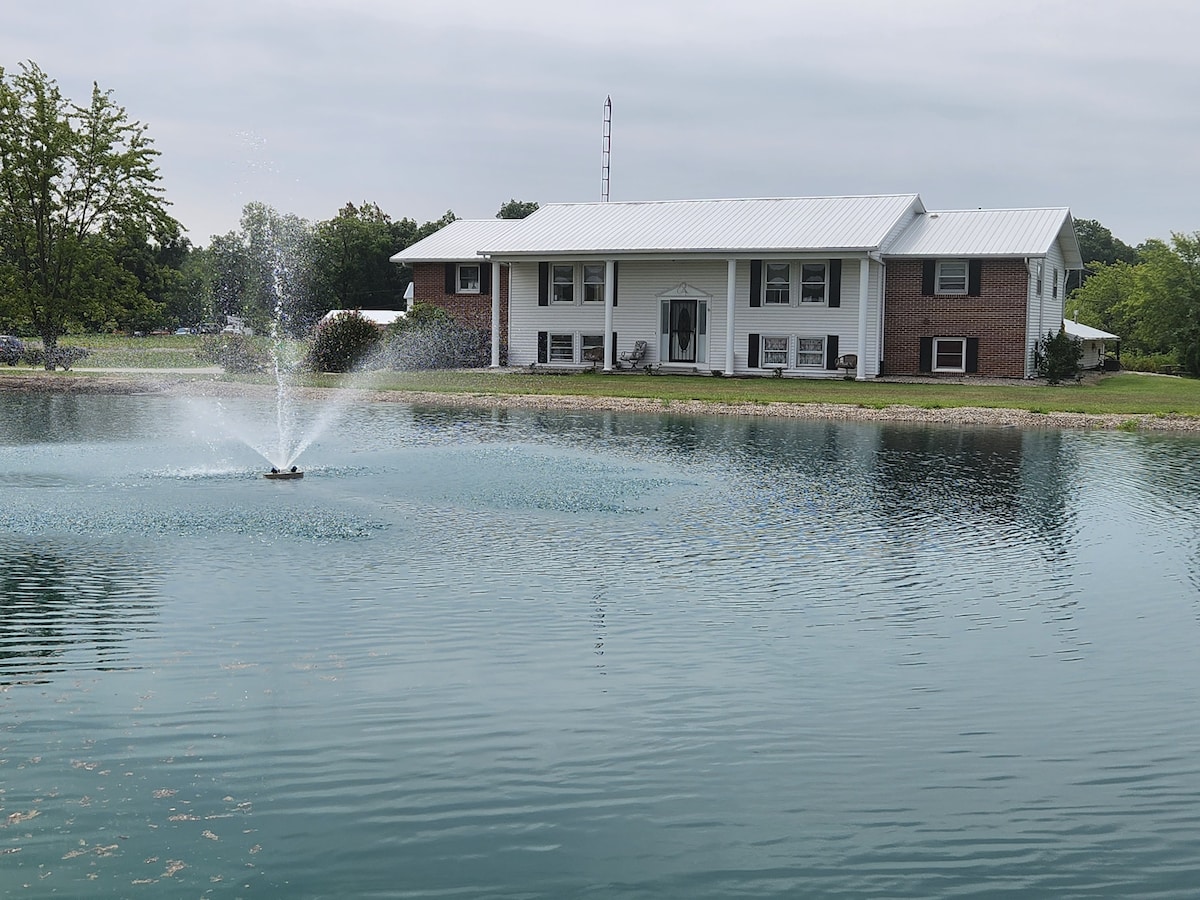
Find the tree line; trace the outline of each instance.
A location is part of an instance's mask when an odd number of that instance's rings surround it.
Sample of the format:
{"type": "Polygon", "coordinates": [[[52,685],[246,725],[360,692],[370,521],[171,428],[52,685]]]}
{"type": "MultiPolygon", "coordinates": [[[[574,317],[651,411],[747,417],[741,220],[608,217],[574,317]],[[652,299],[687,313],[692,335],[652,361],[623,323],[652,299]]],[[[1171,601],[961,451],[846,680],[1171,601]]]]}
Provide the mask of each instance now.
{"type": "MultiPolygon", "coordinates": [[[[0,68],[0,331],[38,335],[49,352],[66,332],[148,331],[240,317],[256,329],[278,320],[292,334],[302,334],[329,309],[402,308],[411,273],[388,262],[391,255],[455,220],[453,211],[421,225],[409,217],[394,219],[373,202],[348,203],[331,218],[313,223],[255,201],[244,206],[238,229],[212,237],[208,247],[193,246],[167,209],[169,205],[159,184],[158,156],[144,124],[131,119],[110,93],[94,85],[87,104],[77,104],[62,95],[55,81],[30,61],[11,74],[0,68]]],[[[1069,316],[1120,336],[1124,355],[1158,359],[1200,376],[1200,232],[1128,246],[1096,220],[1077,219],[1076,230],[1087,269],[1074,275],[1066,308],[1069,316]]],[[[522,218],[537,209],[537,203],[513,199],[500,206],[498,218],[522,218]]]]}
{"type": "MultiPolygon", "coordinates": [[[[110,94],[95,85],[87,104],[73,103],[37,65],[29,61],[11,74],[0,67],[0,331],[41,337],[49,358],[61,336],[70,332],[150,332],[239,317],[258,330],[277,320],[292,334],[304,334],[327,310],[362,308],[403,309],[411,272],[388,261],[393,254],[455,220],[452,210],[433,222],[391,217],[375,203],[347,203],[330,219],[312,223],[257,201],[244,205],[238,229],[211,237],[208,247],[192,245],[159,186],[158,155],[145,125],[132,119],[110,94]]],[[[498,217],[523,217],[538,208],[535,202],[513,200],[501,205],[498,217]]]]}

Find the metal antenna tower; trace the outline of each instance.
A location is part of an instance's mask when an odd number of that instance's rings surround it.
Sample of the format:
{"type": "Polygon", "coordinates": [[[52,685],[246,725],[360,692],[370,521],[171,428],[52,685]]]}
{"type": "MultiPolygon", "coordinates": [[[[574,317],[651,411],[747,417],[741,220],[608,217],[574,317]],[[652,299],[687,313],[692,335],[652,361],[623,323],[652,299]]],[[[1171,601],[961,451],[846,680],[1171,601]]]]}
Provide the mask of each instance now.
{"type": "Polygon", "coordinates": [[[611,119],[612,107],[611,96],[607,96],[604,106],[603,128],[602,169],[602,181],[601,202],[609,202],[610,176],[611,126],[611,119]]]}

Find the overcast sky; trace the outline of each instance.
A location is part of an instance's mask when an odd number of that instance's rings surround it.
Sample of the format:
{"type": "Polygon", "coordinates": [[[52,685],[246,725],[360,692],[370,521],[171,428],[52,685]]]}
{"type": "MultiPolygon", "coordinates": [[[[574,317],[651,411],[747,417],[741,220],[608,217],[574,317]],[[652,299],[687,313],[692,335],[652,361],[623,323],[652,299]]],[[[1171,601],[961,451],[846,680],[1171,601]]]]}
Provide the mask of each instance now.
{"type": "Polygon", "coordinates": [[[172,211],[199,245],[237,227],[242,205],[255,199],[312,221],[332,218],[345,203],[375,202],[394,218],[491,217],[508,198],[546,202],[600,200],[603,100],[612,95],[611,200],[919,193],[929,208],[1069,206],[1077,217],[1098,219],[1127,243],[1200,230],[1200,4],[1193,0],[633,0],[200,0],[42,0],[7,4],[0,32],[0,66],[14,72],[21,61],[34,60],[75,101],[86,102],[93,80],[150,129],[172,211]]]}

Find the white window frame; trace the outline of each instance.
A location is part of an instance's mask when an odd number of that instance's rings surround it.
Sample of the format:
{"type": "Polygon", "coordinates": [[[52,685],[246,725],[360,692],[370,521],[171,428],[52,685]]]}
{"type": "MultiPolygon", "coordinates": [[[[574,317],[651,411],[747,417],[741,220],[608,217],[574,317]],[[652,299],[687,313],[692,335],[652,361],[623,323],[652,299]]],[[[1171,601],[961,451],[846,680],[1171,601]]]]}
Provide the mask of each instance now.
{"type": "Polygon", "coordinates": [[[552,264],[549,275],[550,281],[550,298],[552,304],[575,304],[575,276],[576,270],[574,264],[552,264]],[[570,281],[561,281],[557,279],[562,269],[570,272],[570,281]]]}
{"type": "Polygon", "coordinates": [[[552,364],[572,364],[576,363],[575,348],[575,334],[562,332],[556,333],[552,332],[547,334],[547,363],[552,364]]]}
{"type": "Polygon", "coordinates": [[[970,268],[968,259],[939,259],[936,264],[935,283],[935,295],[967,296],[969,289],[969,274],[970,268]],[[946,271],[951,266],[954,270],[950,272],[946,271]]]}
{"type": "Polygon", "coordinates": [[[799,302],[804,305],[828,304],[829,279],[829,264],[824,261],[801,261],[800,268],[799,302]],[[819,283],[816,279],[806,279],[806,270],[817,268],[821,269],[822,277],[819,283]],[[819,297],[809,297],[809,289],[820,283],[821,289],[819,297]]]}
{"type": "Polygon", "coordinates": [[[790,348],[790,337],[785,335],[774,335],[764,334],[759,337],[760,342],[759,355],[759,368],[787,368],[789,364],[790,348]],[[782,342],[782,346],[768,347],[768,341],[777,343],[782,342]]]}
{"type": "Polygon", "coordinates": [[[1059,295],[1059,270],[1055,266],[1053,270],[1052,295],[1052,299],[1058,299],[1059,295]]]}
{"type": "Polygon", "coordinates": [[[1044,281],[1045,259],[1038,259],[1036,269],[1036,296],[1040,297],[1044,296],[1044,281]]]}
{"type": "Polygon", "coordinates": [[[960,373],[966,373],[967,351],[967,338],[932,338],[931,367],[933,372],[960,373]],[[961,364],[957,366],[939,366],[939,345],[944,343],[948,345],[954,343],[959,344],[961,364]]]}
{"type": "Polygon", "coordinates": [[[603,363],[604,339],[603,333],[591,333],[587,334],[581,333],[579,337],[579,350],[581,363],[595,362],[603,363]],[[589,349],[600,351],[598,359],[588,359],[586,355],[589,349]]]}
{"type": "Polygon", "coordinates": [[[763,265],[763,293],[762,300],[764,306],[791,306],[791,264],[786,262],[765,261],[763,265]]]}
{"type": "Polygon", "coordinates": [[[605,271],[606,267],[604,263],[595,264],[587,263],[582,265],[582,278],[583,290],[582,299],[584,303],[603,303],[605,298],[605,271]]]}
{"type": "Polygon", "coordinates": [[[822,336],[801,335],[795,338],[794,367],[798,369],[825,368],[825,360],[826,338],[822,336]],[[805,342],[815,342],[815,346],[804,347],[805,342]],[[815,357],[815,361],[802,360],[802,357],[815,357]]]}
{"type": "Polygon", "coordinates": [[[479,294],[481,291],[481,265],[477,263],[469,264],[458,264],[456,270],[456,294],[479,294]],[[470,269],[474,269],[474,286],[463,287],[464,276],[470,269]]]}

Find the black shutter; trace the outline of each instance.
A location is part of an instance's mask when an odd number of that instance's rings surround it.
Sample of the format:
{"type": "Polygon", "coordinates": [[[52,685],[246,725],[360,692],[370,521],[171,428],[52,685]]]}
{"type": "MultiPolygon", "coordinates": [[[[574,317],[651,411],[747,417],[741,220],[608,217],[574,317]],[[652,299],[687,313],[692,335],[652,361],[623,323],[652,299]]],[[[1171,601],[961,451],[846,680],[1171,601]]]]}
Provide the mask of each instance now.
{"type": "Polygon", "coordinates": [[[831,370],[837,368],[836,364],[839,354],[839,335],[828,335],[826,338],[826,353],[825,368],[831,370]]]}
{"type": "Polygon", "coordinates": [[[750,265],[749,307],[760,307],[762,299],[762,260],[751,260],[750,265]]]}
{"type": "MultiPolygon", "coordinates": [[[[842,259],[830,259],[828,262],[829,284],[828,291],[828,307],[833,308],[840,308],[841,288],[842,259]]],[[[859,264],[865,264],[865,260],[863,262],[859,264]]]]}
{"type": "Polygon", "coordinates": [[[748,339],[748,362],[747,364],[749,368],[759,368],[760,339],[758,334],[749,334],[748,339]]]}
{"type": "Polygon", "coordinates": [[[538,306],[549,306],[549,262],[539,262],[538,306]]]}
{"type": "Polygon", "coordinates": [[[618,279],[619,263],[614,260],[613,267],[613,280],[612,291],[613,305],[614,307],[618,305],[618,279]]]}
{"type": "Polygon", "coordinates": [[[613,366],[618,366],[618,353],[617,349],[618,335],[615,330],[612,334],[611,362],[613,366]]]}
{"type": "Polygon", "coordinates": [[[490,294],[491,290],[491,263],[486,261],[480,263],[480,277],[479,281],[481,294],[490,294]]]}
{"type": "Polygon", "coordinates": [[[978,373],[978,338],[966,338],[966,350],[965,371],[968,373],[978,373]]]}
{"type": "Polygon", "coordinates": [[[931,372],[933,367],[933,337],[924,337],[920,339],[920,349],[919,372],[931,372]]]}
{"type": "Polygon", "coordinates": [[[981,277],[982,261],[978,259],[973,259],[969,261],[968,288],[968,296],[975,297],[979,297],[981,293],[981,277]]]}
{"type": "Polygon", "coordinates": [[[548,362],[548,332],[542,331],[538,331],[538,363],[545,364],[548,362]]]}
{"type": "Polygon", "coordinates": [[[445,285],[445,294],[453,294],[457,293],[457,263],[445,263],[444,269],[445,285]]]}
{"type": "Polygon", "coordinates": [[[936,260],[924,260],[922,264],[922,281],[921,292],[922,296],[932,296],[935,292],[936,264],[936,260]]]}

